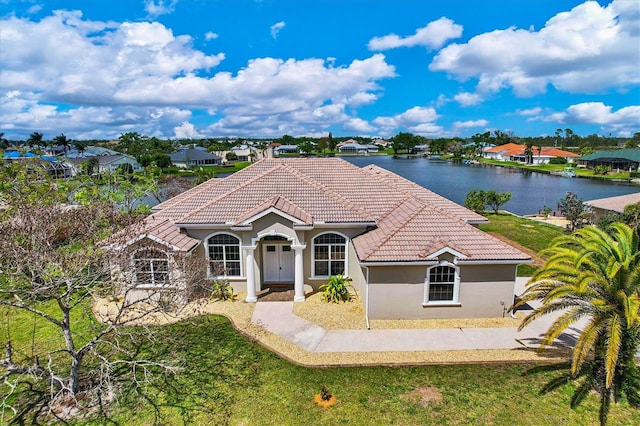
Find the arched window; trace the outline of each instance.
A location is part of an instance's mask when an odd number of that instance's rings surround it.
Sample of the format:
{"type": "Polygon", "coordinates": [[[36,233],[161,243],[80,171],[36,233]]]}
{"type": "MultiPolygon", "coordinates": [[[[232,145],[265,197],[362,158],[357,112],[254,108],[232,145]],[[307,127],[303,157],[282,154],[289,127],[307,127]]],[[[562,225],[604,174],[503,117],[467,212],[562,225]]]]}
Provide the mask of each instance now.
{"type": "Polygon", "coordinates": [[[326,233],[318,236],[313,239],[313,258],[314,276],[331,276],[340,274],[347,275],[346,264],[346,244],[347,240],[344,236],[334,233],[326,233]]]}
{"type": "Polygon", "coordinates": [[[228,234],[218,234],[210,237],[207,241],[207,245],[209,261],[209,271],[210,275],[217,276],[225,275],[226,276],[241,276],[240,240],[235,236],[228,234]]]}
{"type": "Polygon", "coordinates": [[[164,286],[169,284],[169,266],[167,254],[157,249],[146,248],[139,250],[134,253],[134,265],[136,276],[136,286],[164,286]]]}
{"type": "Polygon", "coordinates": [[[439,265],[429,268],[425,282],[425,289],[424,304],[458,303],[459,292],[458,289],[459,280],[457,268],[446,262],[444,262],[439,265]]]}

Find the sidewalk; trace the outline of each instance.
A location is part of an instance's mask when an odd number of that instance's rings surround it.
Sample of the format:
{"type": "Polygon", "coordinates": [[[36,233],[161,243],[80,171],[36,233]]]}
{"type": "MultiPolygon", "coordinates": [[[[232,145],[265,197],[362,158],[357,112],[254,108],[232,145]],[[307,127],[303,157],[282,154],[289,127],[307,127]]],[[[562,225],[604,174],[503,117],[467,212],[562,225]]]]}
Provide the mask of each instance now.
{"type": "MultiPolygon", "coordinates": [[[[293,302],[258,302],[253,313],[252,322],[271,332],[308,351],[318,353],[425,351],[477,350],[538,348],[541,337],[555,318],[548,317],[537,320],[518,333],[516,327],[484,328],[414,329],[378,330],[328,330],[293,314],[293,302]]],[[[554,343],[554,347],[571,347],[577,335],[578,329],[570,329],[569,333],[564,333],[554,343]]]]}

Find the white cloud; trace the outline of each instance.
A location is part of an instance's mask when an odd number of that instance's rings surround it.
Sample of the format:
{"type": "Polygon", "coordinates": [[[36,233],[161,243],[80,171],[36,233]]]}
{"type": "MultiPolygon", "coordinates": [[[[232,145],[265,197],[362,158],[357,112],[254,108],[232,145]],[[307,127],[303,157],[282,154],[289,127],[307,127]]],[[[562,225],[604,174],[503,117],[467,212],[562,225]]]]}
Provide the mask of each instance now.
{"type": "Polygon", "coordinates": [[[204,135],[201,134],[192,123],[187,122],[183,122],[179,125],[174,127],[174,134],[176,138],[181,139],[195,139],[202,138],[204,135]]]}
{"type": "Polygon", "coordinates": [[[207,41],[216,39],[220,36],[216,33],[212,32],[206,32],[205,35],[205,40],[207,40],[207,41]]]}
{"type": "Polygon", "coordinates": [[[417,29],[415,34],[407,37],[402,37],[395,34],[391,34],[380,37],[374,37],[369,42],[367,47],[371,50],[386,50],[401,47],[408,47],[421,46],[433,49],[437,49],[443,46],[448,40],[462,36],[463,27],[454,23],[453,21],[445,17],[439,19],[431,22],[424,27],[417,29]]]}
{"type": "Polygon", "coordinates": [[[359,118],[350,118],[344,125],[345,130],[349,131],[358,132],[361,134],[366,133],[370,133],[376,130],[371,124],[364,120],[359,118]]]}
{"type": "Polygon", "coordinates": [[[29,7],[27,11],[28,14],[33,14],[37,13],[42,10],[42,5],[34,5],[30,7],[29,7]]]}
{"type": "Polygon", "coordinates": [[[453,97],[454,100],[459,103],[463,107],[476,105],[482,102],[483,98],[477,93],[462,92],[458,94],[453,97]]]}
{"type": "Polygon", "coordinates": [[[486,127],[489,123],[487,120],[483,119],[478,119],[480,120],[461,121],[457,121],[453,123],[453,127],[458,129],[469,128],[486,127]]]}
{"type": "Polygon", "coordinates": [[[151,19],[165,14],[169,14],[174,12],[177,0],[145,0],[145,10],[151,19]]]}
{"type": "Polygon", "coordinates": [[[556,122],[563,125],[600,125],[603,132],[623,135],[627,135],[638,131],[638,123],[640,123],[640,105],[627,106],[614,111],[612,106],[606,105],[601,102],[587,102],[569,106],[565,111],[552,113],[545,116],[541,116],[537,119],[548,122],[556,122]]]}
{"type": "Polygon", "coordinates": [[[373,120],[374,124],[379,127],[381,133],[387,135],[395,133],[396,130],[404,128],[414,133],[423,135],[432,133],[438,126],[433,123],[440,117],[433,107],[421,107],[417,106],[407,110],[404,112],[391,117],[385,116],[378,117],[373,120]]]}
{"type": "Polygon", "coordinates": [[[516,111],[516,115],[525,116],[536,116],[542,113],[542,108],[538,107],[534,107],[534,108],[522,110],[518,110],[516,111]]]}
{"type": "Polygon", "coordinates": [[[281,21],[271,26],[270,29],[271,37],[275,39],[276,39],[278,35],[282,28],[284,28],[286,25],[287,24],[283,21],[281,21]]]}
{"type": "Polygon", "coordinates": [[[429,68],[433,71],[444,71],[461,80],[478,78],[477,91],[481,93],[511,89],[519,96],[531,96],[545,92],[547,85],[551,84],[559,90],[574,93],[593,93],[612,88],[623,89],[640,83],[640,75],[637,70],[640,62],[640,33],[637,29],[640,25],[640,15],[637,3],[617,0],[604,7],[595,2],[586,2],[567,12],[560,13],[550,19],[540,31],[511,28],[484,33],[474,37],[464,44],[452,44],[441,50],[434,58],[429,68]]]}

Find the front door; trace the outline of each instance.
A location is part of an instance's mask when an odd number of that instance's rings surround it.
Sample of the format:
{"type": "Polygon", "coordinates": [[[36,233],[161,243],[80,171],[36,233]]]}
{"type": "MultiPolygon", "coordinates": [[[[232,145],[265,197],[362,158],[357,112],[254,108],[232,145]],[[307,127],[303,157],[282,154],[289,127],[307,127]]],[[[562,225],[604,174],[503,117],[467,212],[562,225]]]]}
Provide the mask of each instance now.
{"type": "Polygon", "coordinates": [[[280,244],[265,244],[263,247],[263,266],[264,282],[281,283],[294,282],[294,253],[292,250],[290,245],[280,244]]]}

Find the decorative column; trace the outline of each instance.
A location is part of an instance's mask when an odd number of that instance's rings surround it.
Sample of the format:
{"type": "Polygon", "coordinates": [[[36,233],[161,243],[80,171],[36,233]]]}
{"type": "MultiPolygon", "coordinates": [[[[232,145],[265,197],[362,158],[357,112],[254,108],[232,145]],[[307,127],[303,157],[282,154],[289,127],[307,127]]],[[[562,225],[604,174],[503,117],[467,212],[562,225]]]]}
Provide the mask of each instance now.
{"type": "Polygon", "coordinates": [[[300,302],[305,301],[304,286],[304,276],[303,255],[303,251],[306,247],[306,245],[292,245],[292,248],[295,252],[295,261],[294,265],[295,269],[294,280],[294,302],[300,302]]]}
{"type": "Polygon", "coordinates": [[[254,255],[254,251],[256,248],[256,246],[247,246],[242,249],[245,250],[246,268],[247,290],[246,302],[257,302],[256,289],[255,276],[254,255]]]}

